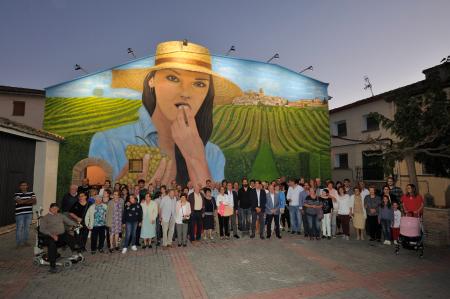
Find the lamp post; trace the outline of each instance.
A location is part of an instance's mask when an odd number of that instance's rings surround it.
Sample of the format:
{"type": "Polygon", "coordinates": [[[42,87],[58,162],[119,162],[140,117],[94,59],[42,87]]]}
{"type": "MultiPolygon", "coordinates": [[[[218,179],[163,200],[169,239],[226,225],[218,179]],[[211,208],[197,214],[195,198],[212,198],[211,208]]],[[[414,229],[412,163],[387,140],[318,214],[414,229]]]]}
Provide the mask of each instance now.
{"type": "Polygon", "coordinates": [[[80,70],[86,74],[88,74],[87,70],[86,70],[78,64],[75,64],[74,69],[75,70],[77,71],[80,70]]]}
{"type": "Polygon", "coordinates": [[[313,71],[313,66],[309,66],[305,68],[300,71],[299,74],[301,74],[306,71],[309,70],[313,71]]]}
{"type": "Polygon", "coordinates": [[[276,53],[266,62],[269,63],[274,59],[278,59],[279,58],[279,54],[277,53],[276,53]]]}
{"type": "Polygon", "coordinates": [[[226,55],[227,57],[230,53],[235,51],[235,47],[233,44],[227,52],[226,51],[226,55]]]}
{"type": "Polygon", "coordinates": [[[127,53],[132,55],[134,59],[135,58],[136,58],[134,51],[132,48],[127,48],[127,53]]]}

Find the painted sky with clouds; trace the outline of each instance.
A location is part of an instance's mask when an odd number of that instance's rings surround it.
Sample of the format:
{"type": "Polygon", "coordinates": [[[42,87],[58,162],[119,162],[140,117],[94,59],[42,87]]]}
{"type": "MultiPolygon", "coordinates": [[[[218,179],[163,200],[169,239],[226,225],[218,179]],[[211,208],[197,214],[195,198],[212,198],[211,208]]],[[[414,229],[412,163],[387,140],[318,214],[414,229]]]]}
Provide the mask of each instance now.
{"type": "MultiPolygon", "coordinates": [[[[213,70],[223,76],[229,79],[241,87],[242,90],[247,91],[251,90],[256,91],[262,88],[267,95],[276,96],[280,96],[291,101],[302,99],[312,99],[317,98],[324,99],[328,98],[327,88],[328,84],[316,80],[299,74],[283,67],[277,65],[248,60],[239,59],[223,56],[213,56],[212,59],[213,70]]],[[[116,67],[54,86],[46,88],[46,93],[47,97],[87,97],[95,95],[94,91],[102,91],[103,97],[118,98],[141,99],[141,93],[125,88],[111,88],[112,73],[111,69],[123,69],[144,68],[154,66],[154,56],[144,58],[116,67]]]]}

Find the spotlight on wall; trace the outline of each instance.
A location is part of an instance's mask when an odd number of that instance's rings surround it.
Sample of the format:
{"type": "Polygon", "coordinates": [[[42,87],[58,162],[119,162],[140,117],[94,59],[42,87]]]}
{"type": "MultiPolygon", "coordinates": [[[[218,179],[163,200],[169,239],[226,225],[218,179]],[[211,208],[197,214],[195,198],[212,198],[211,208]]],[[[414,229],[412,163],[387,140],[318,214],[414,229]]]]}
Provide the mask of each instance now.
{"type": "Polygon", "coordinates": [[[227,57],[230,53],[235,51],[235,47],[233,44],[227,52],[226,55],[227,57]]]}
{"type": "Polygon", "coordinates": [[[309,66],[305,68],[300,71],[299,74],[300,74],[308,70],[314,71],[313,70],[313,66],[309,66]]]}
{"type": "Polygon", "coordinates": [[[132,55],[134,59],[135,58],[136,58],[134,51],[132,48],[127,48],[127,53],[132,55]]]}
{"type": "Polygon", "coordinates": [[[86,70],[78,64],[75,64],[74,69],[75,70],[77,71],[80,70],[86,74],[88,74],[87,70],[86,70]]]}
{"type": "Polygon", "coordinates": [[[266,62],[269,63],[274,59],[278,59],[279,58],[279,54],[277,53],[276,53],[266,62]]]}

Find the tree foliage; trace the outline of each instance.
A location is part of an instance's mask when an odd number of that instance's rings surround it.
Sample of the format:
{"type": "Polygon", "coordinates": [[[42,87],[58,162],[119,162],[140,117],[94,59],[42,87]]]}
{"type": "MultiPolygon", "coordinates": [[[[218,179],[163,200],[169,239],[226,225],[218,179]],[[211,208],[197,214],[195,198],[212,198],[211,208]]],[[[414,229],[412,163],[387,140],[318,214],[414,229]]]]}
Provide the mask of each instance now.
{"type": "Polygon", "coordinates": [[[442,85],[438,78],[431,78],[426,81],[426,92],[418,95],[411,95],[410,92],[406,91],[391,98],[387,98],[386,101],[392,101],[395,105],[395,112],[393,120],[378,113],[372,113],[386,130],[396,137],[395,140],[385,139],[372,140],[372,143],[377,144],[382,147],[382,153],[386,163],[392,165],[394,161],[403,161],[408,155],[413,157],[415,161],[420,162],[432,167],[436,175],[450,177],[450,101],[442,87],[442,85]]]}

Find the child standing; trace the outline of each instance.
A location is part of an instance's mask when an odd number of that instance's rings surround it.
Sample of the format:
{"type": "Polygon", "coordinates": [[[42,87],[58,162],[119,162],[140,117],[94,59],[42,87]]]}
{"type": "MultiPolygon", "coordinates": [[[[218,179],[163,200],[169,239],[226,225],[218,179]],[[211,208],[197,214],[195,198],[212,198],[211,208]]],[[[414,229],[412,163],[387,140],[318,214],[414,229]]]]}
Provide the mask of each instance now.
{"type": "Polygon", "coordinates": [[[129,204],[125,205],[123,214],[122,221],[126,228],[126,234],[125,239],[123,245],[122,254],[125,254],[127,251],[128,244],[130,244],[130,239],[132,244],[131,248],[133,251],[137,251],[136,242],[136,231],[138,226],[141,226],[142,222],[142,210],[141,206],[137,202],[136,195],[130,193],[129,198],[129,204]]]}
{"type": "Polygon", "coordinates": [[[384,244],[387,245],[391,245],[391,237],[390,230],[394,215],[391,206],[389,196],[385,195],[383,195],[382,201],[380,207],[379,206],[378,218],[378,222],[380,225],[381,223],[384,240],[384,244]]]}
{"type": "Polygon", "coordinates": [[[395,245],[397,246],[400,233],[400,227],[401,211],[397,208],[399,208],[399,204],[397,202],[393,202],[392,206],[393,210],[393,221],[391,230],[392,234],[392,239],[395,245]]]}

